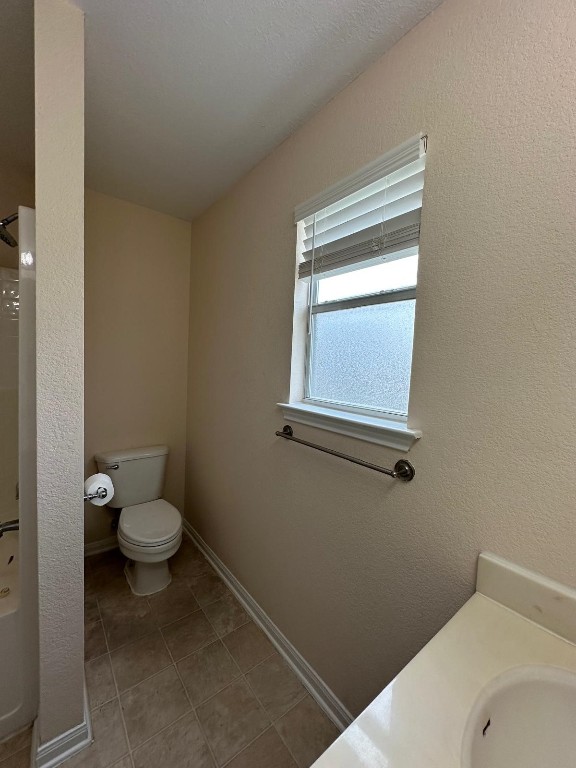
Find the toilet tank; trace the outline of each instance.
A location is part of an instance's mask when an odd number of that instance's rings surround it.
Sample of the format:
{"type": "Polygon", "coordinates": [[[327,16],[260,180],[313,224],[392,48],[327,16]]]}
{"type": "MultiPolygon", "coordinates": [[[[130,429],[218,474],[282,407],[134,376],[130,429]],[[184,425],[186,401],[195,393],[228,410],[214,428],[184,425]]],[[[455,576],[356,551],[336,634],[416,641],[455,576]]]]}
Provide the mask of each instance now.
{"type": "Polygon", "coordinates": [[[108,507],[121,508],[151,501],[161,498],[163,488],[165,468],[169,449],[165,444],[148,447],[104,452],[95,455],[98,471],[109,475],[114,485],[114,495],[108,507]]]}

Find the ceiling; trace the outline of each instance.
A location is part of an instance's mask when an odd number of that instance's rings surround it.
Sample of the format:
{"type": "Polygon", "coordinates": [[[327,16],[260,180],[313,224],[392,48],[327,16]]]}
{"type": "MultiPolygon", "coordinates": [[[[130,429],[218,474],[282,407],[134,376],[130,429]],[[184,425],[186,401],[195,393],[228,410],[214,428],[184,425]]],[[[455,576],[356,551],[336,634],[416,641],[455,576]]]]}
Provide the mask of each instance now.
{"type": "MultiPolygon", "coordinates": [[[[86,13],[86,182],[94,189],[186,219],[195,217],[317,110],[442,1],[433,0],[75,0],[86,13]]],[[[21,156],[24,167],[33,161],[32,53],[31,0],[3,0],[0,27],[0,63],[3,85],[0,155],[21,156]]]]}
{"type": "MultiPolygon", "coordinates": [[[[33,0],[1,0],[0,33],[0,181],[2,177],[2,171],[8,163],[12,172],[32,178],[34,170],[34,77],[33,0]]],[[[0,218],[7,212],[0,212],[0,218]]]]}

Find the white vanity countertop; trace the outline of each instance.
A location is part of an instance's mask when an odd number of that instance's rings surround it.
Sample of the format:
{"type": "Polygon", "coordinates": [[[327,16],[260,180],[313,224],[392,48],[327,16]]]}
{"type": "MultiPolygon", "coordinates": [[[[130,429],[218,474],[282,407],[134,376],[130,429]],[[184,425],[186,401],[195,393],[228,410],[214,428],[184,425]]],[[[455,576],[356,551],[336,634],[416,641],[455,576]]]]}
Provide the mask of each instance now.
{"type": "MultiPolygon", "coordinates": [[[[481,593],[477,592],[314,764],[313,768],[460,768],[463,735],[469,714],[480,692],[492,678],[513,667],[529,664],[542,664],[560,667],[576,672],[576,645],[566,640],[481,593]]],[[[532,606],[537,612],[541,610],[537,604],[532,606]]]]}

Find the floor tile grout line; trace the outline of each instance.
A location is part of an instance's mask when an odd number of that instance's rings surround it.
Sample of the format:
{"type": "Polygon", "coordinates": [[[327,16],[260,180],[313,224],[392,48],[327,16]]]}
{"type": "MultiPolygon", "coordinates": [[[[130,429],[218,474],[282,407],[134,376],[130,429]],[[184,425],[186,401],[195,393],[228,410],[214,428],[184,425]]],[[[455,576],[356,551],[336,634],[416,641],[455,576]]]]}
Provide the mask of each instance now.
{"type": "MultiPolygon", "coordinates": [[[[174,657],[164,637],[163,638],[170,657],[184,691],[196,720],[209,753],[214,765],[214,768],[218,768],[219,764],[215,756],[199,717],[195,707],[192,702],[186,686],[178,669],[178,662],[174,660],[174,657]]],[[[196,652],[218,640],[218,637],[214,640],[210,641],[194,652],[196,652]]]]}
{"type": "Polygon", "coordinates": [[[249,748],[267,731],[274,727],[270,723],[266,728],[247,744],[237,753],[219,767],[221,768],[225,768],[234,760],[240,756],[244,752],[249,748]]]}
{"type": "Polygon", "coordinates": [[[206,618],[212,627],[217,637],[222,640],[230,634],[236,630],[249,623],[251,620],[248,616],[248,620],[237,626],[233,627],[233,629],[227,631],[222,635],[218,633],[218,631],[212,622],[211,622],[209,617],[204,613],[206,618]]]}
{"type": "Polygon", "coordinates": [[[215,636],[213,640],[208,641],[203,645],[179,659],[176,663],[179,663],[189,658],[210,645],[215,643],[219,641],[222,642],[222,638],[215,636]]]}
{"type": "Polygon", "coordinates": [[[293,710],[308,696],[314,701],[314,700],[310,693],[306,690],[304,695],[281,716],[274,721],[272,725],[286,748],[291,756],[296,766],[300,765],[289,744],[283,736],[278,727],[278,723],[287,715],[293,710]]]}
{"type": "Polygon", "coordinates": [[[152,635],[157,631],[162,631],[161,627],[155,626],[152,630],[133,639],[119,646],[116,646],[110,650],[110,653],[114,653],[119,650],[123,649],[132,644],[140,641],[152,635]]]}
{"type": "Polygon", "coordinates": [[[20,755],[26,753],[28,756],[30,753],[30,744],[13,753],[0,761],[0,768],[4,765],[8,765],[8,761],[20,755]]]}
{"type": "Polygon", "coordinates": [[[284,712],[279,716],[275,718],[272,715],[259,697],[248,679],[246,673],[243,676],[249,689],[256,700],[270,719],[271,726],[273,726],[300,703],[310,693],[304,688],[303,692],[294,704],[293,704],[284,712]]]}
{"type": "MultiPolygon", "coordinates": [[[[118,695],[120,696],[135,688],[142,683],[146,682],[159,673],[164,671],[169,667],[175,664],[174,661],[161,630],[157,629],[165,649],[170,660],[162,667],[146,677],[131,685],[121,691],[120,690],[115,679],[118,691],[118,695]]],[[[114,668],[112,662],[112,654],[119,650],[125,649],[129,644],[136,643],[152,635],[154,633],[150,633],[150,635],[146,635],[121,647],[109,653],[114,676],[114,668]]]]}
{"type": "MultiPolygon", "coordinates": [[[[0,746],[1,746],[19,737],[25,733],[32,730],[32,725],[27,725],[20,728],[15,732],[7,736],[0,740],[0,746]]],[[[1,759],[3,761],[7,759],[7,756],[1,759]]],[[[20,751],[19,749],[15,751],[20,751]]],[[[31,741],[31,735],[30,738],[31,741]]]]}
{"type": "MultiPolygon", "coordinates": [[[[188,613],[181,617],[172,621],[162,625],[158,624],[158,627],[161,628],[169,625],[178,621],[195,612],[201,608],[194,593],[190,586],[184,581],[183,583],[186,588],[190,593],[195,602],[197,607],[188,613]]],[[[154,609],[150,602],[150,597],[154,597],[155,594],[162,594],[161,593],[155,593],[146,597],[147,603],[152,616],[154,617],[154,609]]],[[[175,582],[172,580],[171,584],[175,582]]]]}
{"type": "MultiPolygon", "coordinates": [[[[89,624],[91,624],[101,620],[108,653],[111,654],[133,643],[135,643],[151,635],[156,631],[160,631],[163,639],[166,645],[166,641],[163,631],[172,625],[200,611],[201,611],[213,630],[215,636],[213,640],[208,641],[202,646],[186,655],[188,656],[196,652],[206,645],[216,640],[220,640],[223,641],[223,639],[238,629],[252,622],[252,621],[248,615],[246,621],[221,635],[218,632],[214,624],[204,610],[205,608],[224,598],[221,597],[203,606],[198,603],[198,607],[189,613],[175,620],[162,625],[156,625],[154,629],[137,638],[114,648],[110,648],[106,632],[106,623],[102,617],[89,624]]],[[[102,616],[99,604],[99,598],[96,598],[100,616],[102,616]]],[[[105,654],[99,654],[99,656],[86,660],[87,661],[91,661],[105,654]]],[[[148,597],[146,598],[149,607],[150,609],[148,597]]]]}
{"type": "Polygon", "coordinates": [[[244,681],[250,691],[260,706],[266,714],[270,718],[270,722],[272,725],[272,719],[267,709],[254,690],[247,677],[246,674],[243,674],[244,681]]]}
{"type": "Polygon", "coordinates": [[[114,695],[104,701],[100,702],[94,706],[90,706],[89,710],[91,715],[94,711],[103,707],[118,698],[118,697],[115,693],[114,695]]]}
{"type": "MultiPolygon", "coordinates": [[[[246,675],[274,657],[274,656],[278,656],[283,662],[283,660],[279,653],[274,648],[273,652],[253,665],[249,668],[242,672],[246,675]]],[[[294,674],[289,667],[287,668],[294,674]]]]}
{"type": "MultiPolygon", "coordinates": [[[[161,629],[182,619],[200,610],[204,611],[203,609],[223,599],[226,596],[221,596],[203,605],[199,602],[192,587],[185,581],[185,585],[197,603],[197,607],[193,610],[181,617],[165,624],[159,625],[158,623],[157,628],[161,629]]],[[[99,613],[100,619],[97,619],[90,623],[100,620],[104,621],[100,607],[100,602],[107,599],[107,597],[113,598],[117,596],[110,595],[103,598],[97,594],[95,596],[99,613]]],[[[150,612],[153,616],[154,612],[149,600],[149,596],[141,596],[145,598],[150,612]]],[[[233,594],[229,591],[228,589],[228,594],[233,594]]],[[[208,616],[205,617],[210,621],[208,616]]]]}
{"type": "MultiPolygon", "coordinates": [[[[301,703],[310,694],[305,688],[297,700],[286,709],[282,714],[275,718],[271,715],[266,707],[258,696],[244,673],[240,671],[240,674],[235,677],[230,681],[216,691],[212,692],[209,696],[196,704],[191,705],[196,709],[200,708],[234,684],[238,683],[241,678],[245,682],[249,690],[265,713],[269,718],[270,722],[268,727],[274,725],[281,719],[301,703]]],[[[174,662],[175,666],[186,691],[188,690],[181,677],[177,666],[179,662],[174,662]]],[[[254,667],[247,671],[253,671],[254,667]]],[[[200,650],[208,646],[204,646],[200,650]]]]}
{"type": "Polygon", "coordinates": [[[280,716],[273,721],[275,724],[288,714],[294,709],[308,696],[314,703],[314,699],[311,696],[309,691],[305,690],[301,697],[293,704],[280,716]]]}
{"type": "MultiPolygon", "coordinates": [[[[284,713],[275,719],[270,716],[271,722],[271,726],[273,726],[287,748],[295,763],[298,764],[296,759],[292,752],[284,740],[275,725],[286,715],[295,708],[309,695],[314,701],[314,698],[310,692],[298,677],[295,675],[303,690],[301,695],[294,704],[289,707],[284,713]]],[[[246,675],[257,667],[277,654],[281,657],[281,655],[275,647],[271,654],[246,670],[241,670],[244,679],[250,690],[267,715],[269,715],[268,710],[264,706],[254,691],[247,678],[246,675]]],[[[210,620],[209,616],[204,612],[206,617],[214,628],[214,630],[218,635],[218,639],[222,641],[228,636],[238,629],[250,623],[255,623],[248,613],[247,616],[247,620],[223,635],[219,635],[216,629],[210,620]]],[[[205,606],[201,606],[202,610],[213,602],[205,606]]],[[[236,597],[232,595],[233,599],[238,602],[236,597]]],[[[293,670],[289,667],[290,672],[294,674],[293,670]]],[[[223,580],[216,574],[221,581],[223,580]]],[[[213,601],[218,603],[218,600],[213,601]]],[[[232,594],[229,589],[228,592],[232,594]]],[[[220,600],[224,598],[219,598],[220,600]]],[[[223,644],[227,647],[225,643],[223,644]]]]}
{"type": "MultiPolygon", "coordinates": [[[[246,625],[245,623],[222,636],[215,635],[213,639],[208,641],[204,644],[180,659],[175,663],[179,663],[190,657],[214,643],[219,641],[223,644],[228,654],[239,670],[241,675],[244,675],[252,670],[257,666],[268,660],[278,653],[274,648],[271,653],[254,664],[245,670],[241,668],[239,663],[230,650],[224,641],[224,640],[236,631],[246,625]]],[[[166,641],[163,635],[162,636],[166,644],[166,641]]],[[[250,621],[246,623],[254,623],[250,621]]]]}
{"type": "MultiPolygon", "coordinates": [[[[196,704],[191,704],[196,708],[201,706],[219,693],[220,693],[239,678],[243,676],[243,673],[239,666],[226,647],[221,638],[216,638],[215,640],[206,644],[174,663],[180,676],[180,671],[178,668],[178,664],[195,655],[201,651],[204,650],[213,644],[218,643],[222,646],[232,662],[238,673],[232,680],[206,698],[196,704]]],[[[181,679],[186,690],[188,690],[182,678],[181,679]]]]}
{"type": "Polygon", "coordinates": [[[286,665],[290,673],[297,681],[303,689],[302,693],[296,701],[284,712],[276,718],[273,717],[254,689],[247,676],[251,672],[273,657],[274,653],[272,655],[263,660],[249,670],[243,673],[243,676],[250,691],[263,709],[270,718],[271,724],[273,725],[299,704],[309,693],[290,668],[286,665]]]}
{"type": "MultiPolygon", "coordinates": [[[[227,761],[219,768],[224,768],[233,760],[241,754],[268,730],[273,728],[287,749],[290,755],[296,764],[296,759],[283,739],[275,726],[278,721],[294,708],[308,695],[308,691],[304,689],[302,694],[297,701],[278,717],[274,718],[260,699],[246,677],[246,674],[240,671],[240,674],[231,681],[198,704],[194,705],[189,697],[189,699],[194,709],[197,710],[205,704],[242,679],[268,719],[269,721],[265,728],[253,739],[227,761]]],[[[181,681],[187,694],[188,690],[183,680],[180,675],[181,681]]],[[[196,711],[196,716],[201,728],[204,733],[200,719],[196,711]]],[[[271,657],[267,657],[252,668],[253,669],[271,657]]]]}
{"type": "Polygon", "coordinates": [[[193,705],[195,709],[199,709],[218,695],[220,694],[233,684],[238,682],[243,675],[240,674],[234,678],[230,681],[201,701],[193,705]]]}
{"type": "MultiPolygon", "coordinates": [[[[223,638],[240,627],[236,627],[222,636],[219,636],[216,629],[204,611],[202,606],[199,607],[216,635],[216,637],[181,659],[175,661],[172,653],[168,647],[168,651],[173,661],[174,666],[189,702],[192,708],[207,747],[216,767],[217,768],[222,768],[241,753],[245,747],[230,758],[231,759],[221,766],[216,757],[213,751],[197,711],[203,705],[235,683],[241,678],[246,682],[244,674],[238,665],[223,641],[223,638]],[[220,642],[238,670],[239,674],[235,679],[197,705],[193,704],[185,684],[178,668],[178,663],[216,642],[220,642]]],[[[269,716],[265,708],[263,708],[259,700],[255,697],[258,702],[267,716],[269,716]]],[[[274,725],[270,719],[270,723],[265,730],[274,725]]],[[[263,731],[256,738],[262,735],[263,731]]],[[[164,637],[164,642],[167,644],[164,637]]]]}
{"type": "MultiPolygon", "coordinates": [[[[94,599],[95,599],[98,616],[99,617],[96,621],[98,620],[103,622],[102,615],[99,602],[97,595],[95,595],[94,599]]],[[[93,623],[95,622],[91,622],[89,623],[93,623]]]]}
{"type": "MultiPolygon", "coordinates": [[[[164,726],[158,731],[141,742],[132,749],[132,754],[148,744],[157,737],[175,725],[186,717],[191,714],[195,716],[195,713],[193,708],[187,710],[170,723],[164,726]]],[[[171,768],[168,765],[167,768],[171,768]]]]}
{"type": "Polygon", "coordinates": [[[245,675],[252,671],[257,667],[264,663],[264,662],[269,660],[275,655],[279,653],[274,649],[269,655],[262,659],[245,670],[241,670],[242,674],[245,675]]]}
{"type": "Polygon", "coordinates": [[[223,638],[219,638],[219,641],[224,649],[228,657],[231,661],[234,666],[238,671],[240,676],[244,676],[244,673],[226,645],[223,640],[223,638]]]}
{"type": "MultiPolygon", "coordinates": [[[[193,588],[187,581],[182,580],[187,589],[196,601],[197,607],[185,615],[165,624],[156,624],[155,631],[159,632],[171,662],[144,679],[124,690],[122,695],[163,671],[173,666],[184,691],[190,707],[189,710],[133,749],[130,742],[121,705],[119,687],[112,663],[112,653],[153,634],[153,631],[111,650],[106,632],[106,627],[100,604],[102,598],[96,597],[99,620],[102,624],[107,652],[86,661],[88,663],[108,654],[116,692],[116,696],[101,704],[100,707],[116,698],[120,707],[129,758],[133,766],[133,752],[192,712],[197,722],[214,765],[223,768],[240,755],[267,731],[273,728],[297,765],[296,759],[275,725],[309,694],[305,688],[297,701],[277,718],[273,718],[254,691],[247,678],[248,674],[278,653],[274,647],[269,654],[243,671],[224,641],[229,635],[248,624],[253,623],[250,616],[246,614],[246,620],[223,633],[219,633],[214,622],[209,619],[206,608],[224,599],[225,595],[203,604],[199,602],[193,588]],[[197,712],[199,708],[230,686],[242,680],[269,721],[264,729],[238,752],[220,766],[216,759],[197,712]],[[193,704],[189,693],[178,668],[178,664],[216,642],[220,642],[238,674],[226,685],[197,704],[193,704]],[[163,630],[197,612],[200,610],[212,629],[214,636],[177,661],[169,647],[163,630]]],[[[147,608],[153,616],[153,611],[150,600],[146,598],[147,608]]],[[[198,578],[208,575],[201,573],[198,578]]]]}
{"type": "Polygon", "coordinates": [[[185,687],[179,674],[175,664],[173,661],[162,669],[123,692],[123,694],[135,688],[142,683],[147,681],[156,675],[167,670],[171,667],[174,667],[177,675],[182,685],[187,699],[189,703],[190,708],[172,721],[143,741],[132,747],[127,736],[127,741],[129,748],[131,757],[133,763],[133,753],[168,729],[180,720],[191,713],[196,717],[193,705],[191,703],[185,687]]]}
{"type": "MultiPolygon", "coordinates": [[[[110,653],[138,641],[152,634],[158,630],[162,631],[162,630],[179,621],[201,610],[200,606],[178,618],[164,624],[159,624],[154,617],[154,613],[150,606],[147,597],[146,600],[150,612],[150,616],[154,622],[154,628],[146,632],[142,635],[111,649],[110,653]]],[[[106,623],[103,617],[101,619],[105,632],[106,623]]],[[[90,622],[91,624],[96,622],[90,622]]],[[[101,616],[101,611],[99,611],[101,616]]]]}
{"type": "Polygon", "coordinates": [[[215,768],[219,767],[219,764],[213,751],[206,734],[195,707],[192,702],[186,686],[178,669],[177,663],[174,661],[174,666],[179,679],[190,705],[192,711],[197,723],[215,768]]]}
{"type": "Polygon", "coordinates": [[[84,663],[85,665],[94,661],[101,658],[109,653],[110,652],[106,651],[105,652],[93,657],[89,658],[85,658],[84,663]]]}
{"type": "MultiPolygon", "coordinates": [[[[212,638],[205,641],[193,651],[185,656],[176,660],[171,651],[169,647],[168,650],[172,659],[174,664],[176,664],[194,653],[198,652],[219,639],[217,636],[212,637],[212,638]]],[[[164,639],[166,645],[168,645],[165,638],[164,639]]]]}
{"type": "Polygon", "coordinates": [[[219,768],[219,762],[217,759],[204,727],[199,717],[195,707],[193,707],[190,698],[188,697],[192,707],[192,711],[209,754],[215,768],[219,768]]]}
{"type": "MultiPolygon", "coordinates": [[[[85,636],[87,626],[91,626],[96,623],[100,622],[102,626],[102,632],[104,636],[106,648],[106,651],[90,658],[86,658],[85,654],[86,651],[84,647],[84,662],[85,664],[98,658],[99,658],[109,652],[106,638],[106,634],[104,626],[102,619],[98,619],[97,621],[91,622],[88,625],[84,624],[84,638],[85,636]]],[[[85,646],[85,640],[84,643],[85,646]]]]}
{"type": "MultiPolygon", "coordinates": [[[[105,642],[107,649],[112,676],[116,693],[116,699],[117,701],[128,753],[127,753],[130,765],[134,768],[133,751],[131,743],[129,738],[121,700],[119,688],[112,660],[112,652],[108,640],[105,624],[100,605],[100,598],[96,595],[96,600],[104,635],[105,642]]],[[[154,630],[159,632],[165,645],[165,642],[162,633],[157,626],[154,630]]],[[[153,634],[151,631],[142,637],[146,637],[149,634],[153,634]]],[[[113,650],[117,650],[125,646],[120,646],[113,650]]],[[[147,599],[148,608],[152,614],[151,610],[147,599]]],[[[113,767],[115,763],[110,764],[113,767]]],[[[137,640],[142,639],[137,637],[137,640]]],[[[129,645],[129,642],[124,645],[129,645]]]]}
{"type": "Polygon", "coordinates": [[[201,611],[200,606],[192,611],[172,621],[165,623],[167,624],[158,625],[157,628],[161,630],[165,629],[185,619],[192,615],[201,611]]]}
{"type": "Polygon", "coordinates": [[[109,660],[114,684],[116,691],[117,698],[120,715],[126,741],[128,752],[133,767],[134,763],[132,757],[132,752],[131,743],[129,738],[120,696],[119,687],[117,682],[116,675],[112,661],[111,653],[109,651],[109,660]]]}
{"type": "Polygon", "coordinates": [[[133,685],[128,688],[122,690],[118,695],[121,697],[128,693],[132,691],[139,686],[146,682],[148,682],[168,669],[173,666],[176,666],[176,662],[171,661],[163,667],[147,677],[141,680],[137,683],[133,685]]]}
{"type": "Polygon", "coordinates": [[[118,688],[119,694],[117,695],[121,696],[133,690],[141,684],[150,680],[154,677],[167,669],[175,663],[172,660],[166,664],[162,667],[146,677],[134,684],[128,687],[121,690],[118,688]]]}
{"type": "Polygon", "coordinates": [[[293,752],[286,740],[285,740],[277,726],[278,719],[272,726],[289,753],[297,767],[300,768],[300,765],[293,752]]]}
{"type": "MultiPolygon", "coordinates": [[[[298,766],[298,763],[290,748],[281,735],[275,725],[287,714],[309,695],[308,691],[305,688],[299,699],[277,718],[273,718],[268,710],[256,693],[247,678],[245,673],[241,673],[242,678],[246,684],[249,690],[256,700],[265,714],[269,719],[269,724],[253,739],[219,768],[224,768],[247,749],[267,731],[273,728],[289,753],[296,766],[298,766]]],[[[234,680],[196,706],[198,708],[238,681],[236,677],[234,680]]]]}
{"type": "MultiPolygon", "coordinates": [[[[220,596],[203,604],[199,601],[192,587],[189,587],[200,608],[202,609],[211,605],[212,605],[225,597],[225,595],[220,596]]],[[[232,594],[227,587],[226,588],[229,594],[232,594]]]]}
{"type": "Polygon", "coordinates": [[[309,693],[306,689],[304,695],[282,715],[280,717],[273,721],[272,726],[276,732],[292,758],[296,766],[300,768],[300,764],[287,741],[283,736],[278,727],[278,723],[290,712],[298,706],[306,697],[309,693]]]}
{"type": "MultiPolygon", "coordinates": [[[[148,681],[171,666],[177,666],[177,664],[202,650],[211,644],[220,640],[217,636],[207,641],[201,646],[177,661],[176,662],[163,635],[161,630],[155,630],[159,632],[165,649],[168,654],[170,661],[160,668],[155,671],[151,674],[135,683],[120,691],[118,686],[118,695],[120,696],[137,687],[141,684],[148,681]]],[[[110,657],[118,650],[124,649],[129,645],[138,642],[154,633],[152,633],[129,643],[109,653],[110,657]]],[[[92,659],[85,663],[89,663],[96,659],[92,659]]],[[[98,659],[107,654],[101,654],[98,659]]],[[[113,666],[111,661],[112,669],[113,666]]]]}

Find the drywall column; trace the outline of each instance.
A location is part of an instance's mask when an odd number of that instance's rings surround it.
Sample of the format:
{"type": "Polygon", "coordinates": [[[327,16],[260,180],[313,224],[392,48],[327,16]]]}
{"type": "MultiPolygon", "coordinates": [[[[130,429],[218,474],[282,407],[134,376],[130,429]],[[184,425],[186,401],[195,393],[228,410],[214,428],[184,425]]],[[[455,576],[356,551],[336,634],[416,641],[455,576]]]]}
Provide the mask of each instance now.
{"type": "Polygon", "coordinates": [[[35,88],[37,276],[37,414],[39,602],[40,624],[40,689],[39,729],[40,743],[44,745],[83,722],[83,704],[83,316],[84,136],[84,36],[82,11],[63,0],[35,0],[35,88]]]}

